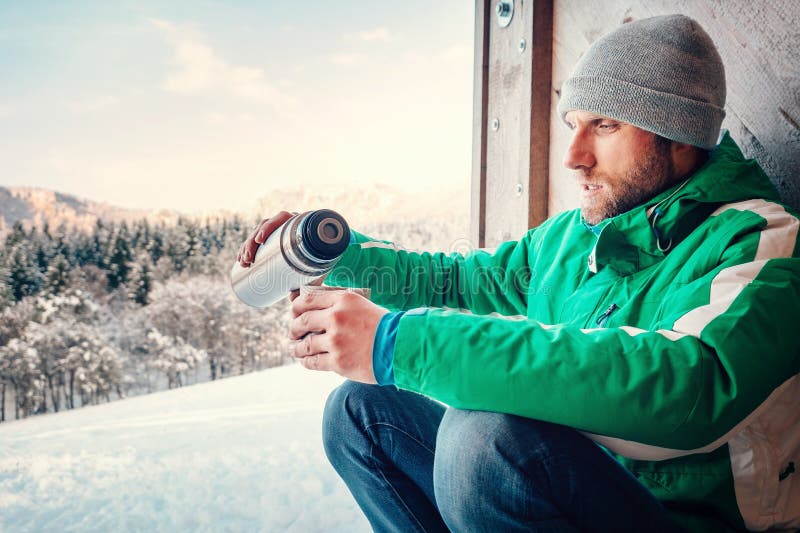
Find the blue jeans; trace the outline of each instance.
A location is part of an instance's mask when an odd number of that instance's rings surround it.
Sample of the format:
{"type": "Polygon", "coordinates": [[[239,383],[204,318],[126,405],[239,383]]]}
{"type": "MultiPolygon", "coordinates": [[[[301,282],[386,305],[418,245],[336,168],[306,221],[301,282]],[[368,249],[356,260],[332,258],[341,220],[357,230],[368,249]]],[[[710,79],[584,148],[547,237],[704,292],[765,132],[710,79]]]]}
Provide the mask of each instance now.
{"type": "Polygon", "coordinates": [[[323,439],[327,456],[352,493],[375,531],[477,532],[534,531],[676,531],[666,510],[633,476],[601,448],[572,428],[511,415],[447,408],[423,396],[408,391],[347,381],[329,395],[323,418],[323,439]]]}

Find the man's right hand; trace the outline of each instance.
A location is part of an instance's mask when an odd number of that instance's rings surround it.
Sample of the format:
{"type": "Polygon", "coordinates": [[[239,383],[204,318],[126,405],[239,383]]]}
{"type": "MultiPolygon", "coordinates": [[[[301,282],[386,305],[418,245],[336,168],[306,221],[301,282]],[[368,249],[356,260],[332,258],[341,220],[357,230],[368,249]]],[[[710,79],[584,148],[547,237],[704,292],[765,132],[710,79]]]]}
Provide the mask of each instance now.
{"type": "Polygon", "coordinates": [[[293,216],[293,214],[286,211],[282,211],[272,217],[263,219],[260,223],[256,225],[252,233],[242,245],[236,259],[243,267],[249,267],[252,263],[258,248],[273,232],[293,216]]]}

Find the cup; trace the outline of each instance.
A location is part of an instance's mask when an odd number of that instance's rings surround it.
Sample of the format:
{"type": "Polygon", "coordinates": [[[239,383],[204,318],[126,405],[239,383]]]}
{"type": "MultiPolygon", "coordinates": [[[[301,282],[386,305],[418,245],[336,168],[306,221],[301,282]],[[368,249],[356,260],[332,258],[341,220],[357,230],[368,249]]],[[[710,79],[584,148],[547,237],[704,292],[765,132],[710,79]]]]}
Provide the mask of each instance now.
{"type": "Polygon", "coordinates": [[[342,291],[352,292],[360,295],[370,300],[371,289],[367,288],[334,287],[321,285],[304,285],[300,287],[300,295],[303,296],[312,293],[342,291]]]}

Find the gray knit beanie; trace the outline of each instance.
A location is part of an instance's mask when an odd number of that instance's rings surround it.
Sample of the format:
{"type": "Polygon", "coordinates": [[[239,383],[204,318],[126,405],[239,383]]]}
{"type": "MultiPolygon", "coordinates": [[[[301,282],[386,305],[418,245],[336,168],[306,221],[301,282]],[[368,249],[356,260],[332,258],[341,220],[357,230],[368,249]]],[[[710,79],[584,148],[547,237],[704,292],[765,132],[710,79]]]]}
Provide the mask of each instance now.
{"type": "Polygon", "coordinates": [[[621,26],[595,41],[581,58],[568,79],[563,84],[557,111],[563,120],[569,110],[583,110],[626,122],[672,140],[711,150],[716,144],[723,116],[726,93],[724,67],[713,41],[697,22],[683,15],[667,15],[638,20],[621,26]]]}

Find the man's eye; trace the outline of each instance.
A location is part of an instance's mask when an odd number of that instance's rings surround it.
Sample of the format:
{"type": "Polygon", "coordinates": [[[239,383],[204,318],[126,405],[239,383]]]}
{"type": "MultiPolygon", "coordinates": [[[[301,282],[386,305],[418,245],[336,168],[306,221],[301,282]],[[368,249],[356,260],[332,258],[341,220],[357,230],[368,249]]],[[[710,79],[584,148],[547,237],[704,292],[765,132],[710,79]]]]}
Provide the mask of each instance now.
{"type": "Polygon", "coordinates": [[[602,130],[609,131],[613,130],[617,127],[617,123],[610,123],[602,122],[598,124],[598,128],[602,130]]]}

